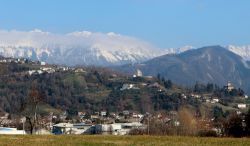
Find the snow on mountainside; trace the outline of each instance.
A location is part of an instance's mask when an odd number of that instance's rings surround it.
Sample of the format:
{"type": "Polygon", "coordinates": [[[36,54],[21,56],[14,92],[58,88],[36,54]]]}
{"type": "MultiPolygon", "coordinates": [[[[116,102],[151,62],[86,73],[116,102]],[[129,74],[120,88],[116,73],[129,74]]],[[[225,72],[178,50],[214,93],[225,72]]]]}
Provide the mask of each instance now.
{"type": "Polygon", "coordinates": [[[196,49],[192,46],[183,46],[185,47],[177,48],[169,48],[164,50],[164,55],[167,54],[179,54],[186,51],[193,49],[196,49]]]}
{"type": "Polygon", "coordinates": [[[131,37],[121,35],[113,33],[113,32],[105,34],[103,33],[94,33],[85,31],[81,32],[75,32],[67,34],[55,34],[47,32],[43,32],[39,30],[29,31],[31,32],[15,31],[0,31],[0,55],[7,57],[22,57],[45,61],[49,63],[72,65],[93,65],[102,66],[119,65],[123,64],[141,62],[155,57],[163,54],[164,52],[150,44],[141,40],[131,37]]]}
{"type": "Polygon", "coordinates": [[[230,45],[226,47],[228,48],[228,49],[236,54],[240,56],[244,59],[246,60],[250,60],[250,45],[246,46],[236,46],[230,45]]]}
{"type": "MultiPolygon", "coordinates": [[[[225,48],[234,53],[240,56],[245,60],[250,60],[250,45],[243,46],[239,46],[230,45],[226,46],[225,47],[225,48]]],[[[165,54],[179,54],[186,51],[193,49],[197,49],[195,47],[191,46],[184,46],[186,47],[178,48],[177,49],[175,48],[166,49],[165,51],[165,54]]]]}
{"type": "MultiPolygon", "coordinates": [[[[250,45],[243,46],[239,46],[230,45],[226,46],[225,47],[225,48],[234,53],[240,56],[245,60],[250,60],[250,45]]],[[[186,51],[193,49],[197,49],[195,47],[191,46],[184,46],[186,47],[178,48],[177,49],[175,48],[166,49],[165,51],[165,54],[179,54],[186,51]]]]}

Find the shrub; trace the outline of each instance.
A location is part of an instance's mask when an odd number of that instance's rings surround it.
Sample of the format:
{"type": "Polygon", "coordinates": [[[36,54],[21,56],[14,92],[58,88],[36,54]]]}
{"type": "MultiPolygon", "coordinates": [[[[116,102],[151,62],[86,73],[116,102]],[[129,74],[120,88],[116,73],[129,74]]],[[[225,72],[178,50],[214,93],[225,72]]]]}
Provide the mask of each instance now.
{"type": "Polygon", "coordinates": [[[234,114],[230,116],[228,120],[225,124],[224,126],[226,134],[228,135],[226,136],[241,137],[244,135],[244,128],[242,123],[242,119],[239,115],[235,114],[234,114]]]}
{"type": "Polygon", "coordinates": [[[199,132],[198,130],[197,136],[204,137],[217,137],[218,136],[216,132],[217,131],[211,130],[200,130],[199,132]]]}

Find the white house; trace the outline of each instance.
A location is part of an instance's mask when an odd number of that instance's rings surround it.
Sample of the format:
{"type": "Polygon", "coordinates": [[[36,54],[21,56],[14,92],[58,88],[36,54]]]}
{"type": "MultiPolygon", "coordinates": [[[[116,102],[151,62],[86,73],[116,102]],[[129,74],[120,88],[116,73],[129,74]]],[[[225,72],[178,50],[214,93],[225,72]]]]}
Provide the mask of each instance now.
{"type": "Polygon", "coordinates": [[[55,134],[84,134],[88,133],[89,134],[93,133],[93,125],[82,123],[73,124],[69,123],[58,123],[60,124],[53,125],[52,133],[55,134]]]}
{"type": "Polygon", "coordinates": [[[233,85],[229,80],[227,84],[225,87],[226,90],[231,91],[235,88],[234,87],[233,85]]]}
{"type": "Polygon", "coordinates": [[[181,97],[185,99],[188,97],[184,94],[181,94],[181,97]]]}
{"type": "Polygon", "coordinates": [[[134,122],[130,123],[120,123],[108,124],[104,124],[96,125],[96,133],[109,133],[113,135],[125,135],[129,134],[129,132],[133,129],[145,129],[146,127],[146,126],[138,122],[134,122]]]}
{"type": "Polygon", "coordinates": [[[8,61],[6,59],[2,59],[1,58],[0,63],[6,63],[8,61]]]}
{"type": "Polygon", "coordinates": [[[237,105],[239,109],[245,109],[247,107],[246,104],[239,104],[237,105]]]}
{"type": "Polygon", "coordinates": [[[36,74],[41,74],[45,71],[39,70],[29,70],[28,73],[29,75],[36,74]]]}
{"type": "Polygon", "coordinates": [[[137,118],[141,119],[145,116],[143,114],[133,113],[132,116],[133,118],[137,118]]]}
{"type": "Polygon", "coordinates": [[[211,102],[212,103],[218,103],[219,101],[219,99],[217,98],[213,98],[211,102]]]}
{"type": "Polygon", "coordinates": [[[76,68],[74,72],[77,73],[85,73],[86,71],[85,70],[81,68],[77,68],[77,70],[76,68]]]}
{"type": "Polygon", "coordinates": [[[101,111],[100,114],[102,116],[106,116],[107,114],[107,112],[105,111],[101,111]]]}
{"type": "Polygon", "coordinates": [[[46,62],[42,62],[41,60],[40,65],[44,66],[45,64],[46,66],[46,62]]]}
{"type": "Polygon", "coordinates": [[[34,70],[29,70],[28,73],[30,75],[34,74],[36,71],[34,70]]]}
{"type": "Polygon", "coordinates": [[[41,70],[48,73],[54,73],[55,71],[56,70],[50,67],[43,67],[39,69],[41,70]]]}
{"type": "Polygon", "coordinates": [[[134,75],[132,76],[135,77],[142,77],[143,75],[141,70],[137,69],[134,75]]]}
{"type": "Polygon", "coordinates": [[[122,88],[119,90],[123,91],[122,90],[130,89],[134,89],[135,85],[133,84],[123,84],[122,88]]]}
{"type": "Polygon", "coordinates": [[[123,115],[129,115],[131,113],[127,110],[124,110],[123,113],[123,115]]]}

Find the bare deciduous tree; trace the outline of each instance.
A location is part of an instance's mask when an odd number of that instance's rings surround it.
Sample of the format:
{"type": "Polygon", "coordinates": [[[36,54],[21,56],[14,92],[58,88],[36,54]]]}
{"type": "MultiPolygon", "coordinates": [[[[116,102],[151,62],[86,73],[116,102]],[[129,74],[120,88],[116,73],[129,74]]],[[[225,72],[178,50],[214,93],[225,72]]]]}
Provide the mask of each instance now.
{"type": "Polygon", "coordinates": [[[22,114],[26,117],[26,126],[31,135],[32,133],[33,135],[33,131],[37,128],[38,124],[38,118],[37,111],[38,105],[42,102],[44,98],[43,94],[42,94],[33,86],[31,90],[30,89],[29,94],[27,98],[26,102],[23,106],[22,114]]]}

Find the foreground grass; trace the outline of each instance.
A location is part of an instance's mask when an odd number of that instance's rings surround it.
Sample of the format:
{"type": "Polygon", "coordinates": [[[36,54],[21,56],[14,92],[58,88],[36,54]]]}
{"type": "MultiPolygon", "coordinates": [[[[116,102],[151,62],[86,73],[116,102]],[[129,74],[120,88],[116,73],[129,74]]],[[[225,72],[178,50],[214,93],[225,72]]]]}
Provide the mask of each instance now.
{"type": "Polygon", "coordinates": [[[70,135],[56,136],[52,135],[48,136],[14,136],[0,135],[0,146],[232,146],[236,145],[239,146],[250,146],[250,138],[209,138],[189,137],[167,136],[112,136],[90,135],[70,135]]]}

